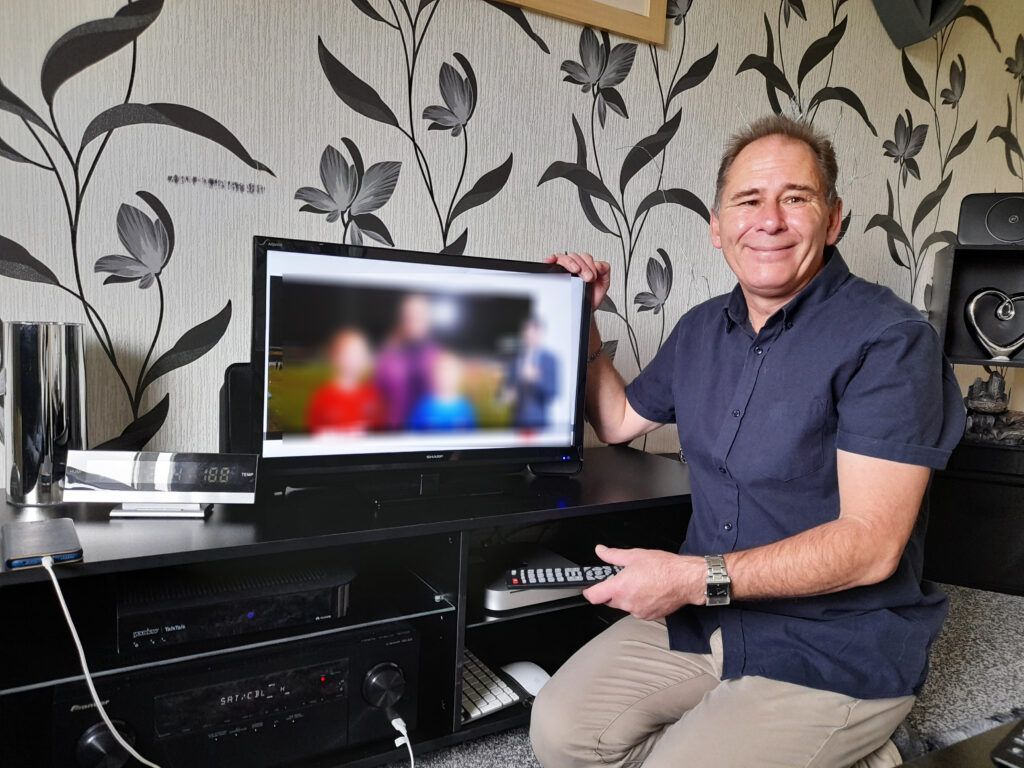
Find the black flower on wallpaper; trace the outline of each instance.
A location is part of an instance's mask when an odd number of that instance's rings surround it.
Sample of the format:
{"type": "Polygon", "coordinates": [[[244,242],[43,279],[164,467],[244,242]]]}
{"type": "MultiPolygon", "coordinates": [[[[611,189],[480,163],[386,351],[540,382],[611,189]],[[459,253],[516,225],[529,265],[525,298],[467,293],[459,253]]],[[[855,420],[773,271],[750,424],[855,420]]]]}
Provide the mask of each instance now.
{"type": "MultiPolygon", "coordinates": [[[[896,118],[892,137],[882,142],[882,155],[892,160],[896,167],[895,178],[886,180],[886,210],[870,217],[864,232],[879,228],[885,235],[888,255],[893,262],[909,272],[909,301],[915,299],[926,258],[947,252],[957,244],[956,233],[939,227],[942,202],[953,180],[952,163],[970,147],[976,135],[977,123],[961,132],[959,128],[960,105],[968,83],[966,60],[959,53],[950,59],[947,83],[942,82],[945,58],[955,25],[962,20],[975,21],[986,33],[997,50],[999,46],[989,19],[982,9],[973,5],[965,5],[951,21],[933,37],[934,65],[928,75],[933,84],[931,90],[905,49],[900,56],[903,78],[911,94],[926,104],[933,122],[916,124],[911,110],[907,108],[896,118]],[[935,170],[940,182],[921,197],[909,218],[904,216],[904,190],[911,188],[910,178],[921,181],[921,164],[930,153],[929,146],[934,146],[935,170]],[[943,133],[951,116],[953,124],[945,139],[943,133]]],[[[930,287],[926,285],[923,296],[925,308],[930,304],[930,287]]]]}
{"type": "Polygon", "coordinates": [[[117,214],[117,231],[119,239],[129,255],[114,254],[100,257],[93,266],[96,273],[109,273],[103,284],[137,282],[140,289],[149,289],[155,282],[171,257],[171,244],[166,226],[159,218],[151,219],[136,207],[123,203],[117,214]]]}
{"type": "Polygon", "coordinates": [[[600,41],[592,29],[586,28],[581,35],[579,48],[581,61],[565,60],[561,65],[561,71],[565,74],[564,81],[580,86],[583,93],[592,93],[600,126],[605,127],[608,107],[624,118],[628,118],[628,113],[621,94],[616,89],[626,78],[632,69],[637,47],[635,43],[620,43],[612,47],[608,33],[603,31],[600,41]]]}
{"type": "Polygon", "coordinates": [[[336,147],[328,145],[321,156],[319,172],[324,188],[302,187],[295,192],[295,199],[305,203],[300,211],[324,215],[329,223],[341,221],[344,230],[343,241],[356,245],[362,245],[365,236],[378,242],[394,246],[394,241],[387,227],[374,213],[381,208],[391,199],[399,179],[402,163],[395,161],[378,162],[365,169],[362,157],[355,143],[346,137],[342,140],[352,159],[351,165],[336,147]]]}
{"type": "MultiPolygon", "coordinates": [[[[463,214],[490,201],[503,189],[511,173],[513,156],[481,176],[469,190],[461,195],[470,151],[467,127],[476,110],[481,93],[472,67],[465,56],[457,52],[453,54],[464,73],[447,63],[442,64],[439,74],[440,95],[444,105],[432,104],[419,113],[428,124],[427,130],[449,131],[452,138],[461,139],[461,172],[450,196],[443,193],[435,177],[433,168],[418,134],[419,129],[414,102],[416,79],[421,59],[422,47],[439,7],[443,4],[441,0],[388,0],[387,4],[376,5],[370,0],[352,0],[353,5],[374,22],[386,26],[396,33],[405,69],[403,103],[398,111],[402,113],[401,119],[372,86],[358,76],[330,52],[322,39],[317,39],[321,67],[333,90],[347,106],[362,116],[394,128],[410,143],[418,171],[439,229],[442,253],[463,254],[468,243],[469,231],[465,226],[457,237],[455,222],[463,214]]],[[[545,53],[550,52],[543,39],[534,31],[522,9],[490,0],[485,3],[506,15],[545,53]]]]}
{"type": "Polygon", "coordinates": [[[674,25],[679,26],[682,22],[690,8],[693,0],[669,0],[666,13],[668,19],[672,21],[674,25]]]}
{"type": "Polygon", "coordinates": [[[138,38],[157,20],[163,8],[163,0],[138,0],[121,7],[113,16],[78,25],[55,41],[45,56],[40,75],[41,94],[48,107],[48,118],[40,115],[0,81],[0,109],[20,118],[27,136],[44,159],[36,159],[0,138],[0,158],[33,165],[54,176],[67,218],[73,284],[66,284],[47,266],[16,241],[0,236],[0,277],[51,285],[76,299],[123,391],[133,417],[118,437],[102,445],[107,448],[142,449],[163,425],[169,410],[170,394],[166,394],[156,405],[143,413],[143,394],[152,382],[170,371],[193,362],[215,346],[226,331],[231,315],[230,302],[217,314],[186,332],[170,350],[149,365],[166,317],[161,279],[174,247],[174,228],[165,206],[150,192],[137,193],[157,215],[155,220],[134,206],[123,206],[117,214],[117,234],[127,253],[100,257],[95,263],[96,272],[108,275],[103,284],[134,283],[143,291],[157,286],[158,324],[148,352],[132,384],[105,319],[88,298],[81,269],[84,248],[79,236],[83,226],[82,215],[91,181],[114,131],[139,124],[174,128],[218,144],[251,168],[273,175],[268,167],[254,158],[231,131],[209,115],[185,105],[155,102],[146,104],[131,102],[135,82],[138,38]],[[131,64],[124,102],[103,110],[89,122],[77,143],[63,131],[55,116],[54,103],[58,91],[85,69],[130,46],[131,64]]]}
{"type": "Polygon", "coordinates": [[[900,166],[900,176],[903,187],[907,184],[908,174],[916,179],[920,180],[920,169],[915,157],[921,152],[930,127],[925,124],[914,126],[912,115],[908,109],[896,119],[893,138],[883,141],[883,154],[891,159],[900,166]]]}
{"type": "Polygon", "coordinates": [[[660,261],[650,257],[647,262],[646,277],[650,290],[638,293],[634,299],[634,303],[638,305],[638,312],[651,311],[656,315],[662,311],[672,289],[673,281],[673,267],[666,251],[662,248],[656,248],[660,261]]]}
{"type": "Polygon", "coordinates": [[[1011,74],[1018,84],[1017,88],[1019,101],[1024,101],[1024,35],[1018,35],[1015,48],[1015,56],[1005,59],[1006,71],[1011,74]]]}
{"type": "Polygon", "coordinates": [[[449,63],[442,63],[439,75],[439,90],[445,106],[433,105],[426,108],[423,113],[423,119],[430,122],[428,130],[450,131],[453,138],[461,134],[475,111],[477,98],[477,83],[475,74],[468,60],[459,53],[454,53],[455,57],[459,62],[466,74],[461,76],[449,63]]]}
{"type": "Polygon", "coordinates": [[[966,64],[962,55],[958,54],[957,59],[950,64],[949,86],[940,92],[940,96],[942,100],[942,104],[953,108],[957,107],[966,87],[966,64]]]}
{"type": "Polygon", "coordinates": [[[805,21],[807,20],[807,16],[803,0],[781,0],[781,11],[784,21],[787,26],[790,24],[791,16],[795,15],[805,21]]]}
{"type": "Polygon", "coordinates": [[[1021,187],[1024,192],[1024,152],[1021,147],[1020,124],[1020,111],[1024,98],[1024,35],[1018,35],[1013,56],[1005,59],[1006,70],[1016,82],[1015,88],[1017,99],[1012,99],[1007,94],[1007,113],[1006,124],[994,126],[987,140],[998,139],[1003,142],[1006,163],[1011,175],[1021,179],[1021,187]]]}
{"type": "MultiPolygon", "coordinates": [[[[648,217],[666,206],[679,206],[709,220],[710,215],[704,203],[688,189],[664,186],[665,152],[678,133],[682,118],[681,109],[669,116],[671,102],[709,77],[718,55],[718,47],[696,61],[680,76],[680,71],[686,51],[685,36],[686,13],[691,9],[689,1],[670,5],[667,13],[677,12],[684,39],[674,71],[667,84],[663,82],[657,52],[653,46],[648,47],[658,88],[661,125],[655,132],[641,139],[624,154],[616,174],[602,166],[596,125],[604,125],[600,103],[612,104],[605,93],[610,90],[621,100],[617,87],[625,82],[633,68],[637,45],[624,42],[613,47],[607,34],[600,38],[589,28],[580,33],[580,61],[566,60],[559,68],[565,79],[591,95],[588,131],[574,113],[570,118],[576,148],[575,160],[552,162],[537,185],[560,179],[572,184],[585,219],[599,232],[617,240],[622,262],[613,274],[622,282],[611,290],[598,309],[620,318],[635,364],[642,369],[644,361],[630,308],[660,316],[662,341],[665,333],[665,306],[673,287],[673,271],[666,248],[655,248],[659,258],[649,257],[645,272],[647,288],[636,292],[620,309],[611,293],[629,294],[634,266],[648,217]],[[640,181],[654,182],[652,186],[640,187],[640,181]],[[657,173],[641,173],[651,165],[657,173]]],[[[618,347],[618,339],[605,341],[605,353],[611,356],[618,347]]],[[[611,107],[626,120],[630,118],[623,103],[621,111],[611,107]]]]}

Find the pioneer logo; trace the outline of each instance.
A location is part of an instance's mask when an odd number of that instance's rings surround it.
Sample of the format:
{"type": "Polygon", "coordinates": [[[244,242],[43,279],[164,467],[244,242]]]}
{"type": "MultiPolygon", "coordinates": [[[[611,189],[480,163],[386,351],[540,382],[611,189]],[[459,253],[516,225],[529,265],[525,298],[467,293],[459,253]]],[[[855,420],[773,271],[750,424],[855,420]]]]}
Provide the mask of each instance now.
{"type": "Polygon", "coordinates": [[[135,639],[142,637],[155,635],[160,632],[160,628],[145,628],[147,629],[136,630],[132,632],[132,638],[135,639]]]}
{"type": "Polygon", "coordinates": [[[433,454],[426,454],[426,459],[432,460],[443,459],[446,455],[442,453],[435,453],[433,454]]]}
{"type": "MultiPolygon", "coordinates": [[[[72,713],[82,711],[86,711],[92,709],[96,709],[95,704],[90,702],[86,704],[76,704],[71,706],[69,711],[72,713]]],[[[100,702],[105,706],[109,706],[109,699],[103,700],[100,702]]]]}

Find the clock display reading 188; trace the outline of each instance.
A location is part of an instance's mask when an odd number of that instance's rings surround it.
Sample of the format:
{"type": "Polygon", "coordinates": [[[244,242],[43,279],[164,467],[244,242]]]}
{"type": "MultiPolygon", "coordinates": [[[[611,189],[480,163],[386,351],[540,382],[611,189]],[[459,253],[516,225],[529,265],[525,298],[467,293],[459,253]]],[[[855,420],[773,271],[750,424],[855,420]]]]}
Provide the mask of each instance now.
{"type": "Polygon", "coordinates": [[[210,484],[226,484],[230,482],[232,473],[232,468],[228,466],[218,467],[214,466],[203,469],[201,475],[203,481],[210,484]]]}

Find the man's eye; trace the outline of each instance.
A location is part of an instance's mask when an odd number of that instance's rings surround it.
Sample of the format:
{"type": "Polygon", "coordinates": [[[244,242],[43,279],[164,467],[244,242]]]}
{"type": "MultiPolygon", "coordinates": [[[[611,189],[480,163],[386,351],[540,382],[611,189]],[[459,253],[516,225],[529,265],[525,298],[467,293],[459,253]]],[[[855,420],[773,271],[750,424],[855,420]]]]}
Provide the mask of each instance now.
{"type": "Polygon", "coordinates": [[[801,203],[806,202],[807,198],[800,196],[791,196],[787,198],[786,197],[785,202],[792,203],[801,203]]]}

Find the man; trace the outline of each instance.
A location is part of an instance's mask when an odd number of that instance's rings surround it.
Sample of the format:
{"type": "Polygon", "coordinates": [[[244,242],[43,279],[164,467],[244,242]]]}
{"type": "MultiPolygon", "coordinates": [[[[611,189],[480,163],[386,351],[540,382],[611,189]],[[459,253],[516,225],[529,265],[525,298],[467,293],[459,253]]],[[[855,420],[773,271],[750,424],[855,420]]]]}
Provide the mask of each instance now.
{"type": "Polygon", "coordinates": [[[548,425],[548,407],[557,395],[558,366],[555,355],[543,347],[543,325],[539,318],[531,316],[523,324],[520,336],[520,347],[515,357],[508,366],[506,375],[509,398],[514,402],[514,427],[522,429],[541,429],[548,425]]]}
{"type": "MultiPolygon", "coordinates": [[[[597,548],[599,558],[626,567],[620,574],[585,591],[586,598],[630,613],[574,655],[543,689],[534,705],[531,732],[534,748],[544,767],[611,766],[722,768],[881,766],[899,762],[888,738],[907,714],[926,676],[928,650],[945,617],[945,596],[920,582],[925,520],[918,514],[931,469],[943,466],[965,427],[961,395],[935,333],[917,310],[886,289],[853,277],[833,245],[839,237],[843,209],[835,188],[837,168],[832,144],[804,123],[775,116],[757,121],[730,140],[719,171],[710,235],[739,281],[733,292],[695,307],[682,318],[651,364],[628,387],[604,356],[593,324],[587,390],[587,415],[602,441],[623,444],[666,423],[676,423],[692,481],[692,516],[681,553],[597,548]]],[[[597,307],[609,287],[609,267],[584,253],[550,258],[590,282],[597,307]]]]}
{"type": "Polygon", "coordinates": [[[395,325],[378,356],[376,366],[375,383],[384,403],[383,427],[393,431],[407,429],[413,408],[430,390],[432,373],[439,348],[431,337],[432,325],[430,300],[426,295],[413,293],[402,298],[395,325]]]}

